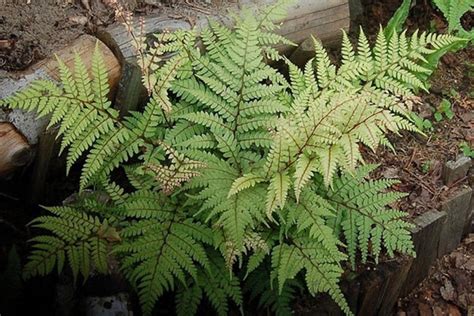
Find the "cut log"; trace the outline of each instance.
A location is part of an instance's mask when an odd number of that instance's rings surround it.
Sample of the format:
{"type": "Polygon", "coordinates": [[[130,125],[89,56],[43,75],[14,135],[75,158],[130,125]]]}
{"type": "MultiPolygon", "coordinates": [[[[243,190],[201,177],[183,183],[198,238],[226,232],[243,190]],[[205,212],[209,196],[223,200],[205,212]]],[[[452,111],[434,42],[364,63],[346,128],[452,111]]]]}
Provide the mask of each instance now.
{"type": "MultiPolygon", "coordinates": [[[[75,52],[79,54],[88,69],[91,67],[93,52],[97,44],[103,56],[108,73],[109,82],[111,89],[111,98],[114,95],[120,75],[120,64],[115,56],[108,47],[94,37],[89,35],[82,35],[69,45],[62,49],[56,52],[56,56],[64,62],[68,67],[73,67],[75,52]]],[[[10,73],[0,77],[0,99],[5,98],[25,88],[33,81],[39,79],[44,79],[59,80],[58,62],[54,56],[37,63],[25,71],[17,73],[10,73]]],[[[37,119],[35,113],[16,110],[6,112],[0,109],[0,122],[5,122],[12,123],[16,128],[18,133],[24,140],[27,146],[37,144],[44,131],[48,121],[48,118],[37,119]]],[[[44,161],[50,161],[51,150],[46,151],[38,150],[39,160],[44,161]]],[[[42,175],[39,180],[32,177],[31,181],[41,188],[44,183],[44,178],[42,175]]],[[[44,170],[40,172],[33,171],[33,174],[43,174],[48,170],[44,170]]],[[[0,147],[5,145],[3,140],[0,140],[0,147]]],[[[1,166],[0,167],[0,178],[2,177],[1,166]]]]}
{"type": "MultiPolygon", "coordinates": [[[[326,44],[331,43],[340,38],[342,29],[348,30],[350,22],[349,5],[347,0],[298,0],[288,11],[287,17],[281,21],[281,27],[277,32],[298,44],[312,35],[316,37],[326,44]]],[[[136,55],[129,36],[122,24],[116,23],[106,28],[99,30],[97,36],[112,49],[121,62],[128,60],[136,55]]],[[[218,10],[209,14],[205,14],[200,10],[190,7],[195,25],[198,29],[206,26],[209,20],[217,20],[227,25],[231,23],[228,17],[228,11],[234,11],[241,7],[259,8],[268,4],[273,4],[277,0],[242,0],[237,3],[223,7],[218,10]]],[[[167,13],[148,16],[144,18],[144,30],[145,34],[159,33],[165,30],[189,29],[193,26],[190,21],[171,18],[172,14],[167,13]]],[[[279,50],[285,53],[294,48],[289,46],[280,46],[279,50]]]]}
{"type": "Polygon", "coordinates": [[[20,166],[24,166],[30,162],[32,157],[32,151],[26,139],[11,123],[4,122],[0,124],[0,177],[4,177],[20,166]]]}
{"type": "MultiPolygon", "coordinates": [[[[350,22],[349,5],[348,0],[298,0],[288,11],[287,17],[281,21],[281,26],[278,33],[299,44],[312,35],[327,45],[331,45],[339,41],[342,34],[341,29],[348,30],[350,22]]],[[[136,63],[136,53],[129,35],[123,25],[118,22],[106,28],[98,31],[97,36],[111,48],[122,64],[124,71],[120,80],[118,93],[115,102],[122,114],[142,103],[146,97],[146,92],[140,80],[140,70],[136,63]]],[[[260,8],[266,5],[274,3],[278,0],[242,0],[227,6],[223,6],[215,12],[205,14],[201,9],[189,6],[187,16],[193,16],[192,20],[176,19],[171,17],[179,15],[171,12],[144,17],[144,34],[160,33],[165,30],[172,31],[179,29],[190,29],[194,26],[199,29],[205,27],[209,20],[216,20],[228,25],[232,24],[228,12],[237,10],[241,7],[260,8]]],[[[289,55],[294,47],[281,45],[276,48],[281,52],[289,55]]]]}
{"type": "MultiPolygon", "coordinates": [[[[113,91],[117,84],[120,74],[120,66],[118,61],[115,56],[108,47],[94,37],[89,35],[82,35],[76,39],[73,43],[56,52],[56,56],[60,59],[69,67],[73,67],[76,51],[89,69],[91,67],[93,52],[97,44],[104,58],[105,64],[108,71],[109,83],[113,91]]],[[[47,78],[55,80],[59,79],[58,63],[55,57],[51,57],[37,63],[25,71],[14,73],[10,73],[0,77],[0,98],[5,98],[26,87],[34,80],[42,78],[47,78]]]]}

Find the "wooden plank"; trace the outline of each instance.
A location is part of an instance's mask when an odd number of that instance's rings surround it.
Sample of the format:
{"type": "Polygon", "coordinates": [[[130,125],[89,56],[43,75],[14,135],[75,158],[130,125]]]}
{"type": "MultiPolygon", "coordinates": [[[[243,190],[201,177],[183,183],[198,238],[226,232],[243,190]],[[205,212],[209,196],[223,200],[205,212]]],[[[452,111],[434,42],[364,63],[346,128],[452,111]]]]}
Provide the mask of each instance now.
{"type": "MultiPolygon", "coordinates": [[[[104,29],[99,29],[97,33],[98,38],[108,46],[119,59],[122,64],[126,60],[130,60],[136,57],[136,52],[132,44],[132,41],[125,27],[121,23],[116,23],[104,29]]],[[[149,34],[159,32],[163,32],[165,29],[171,31],[181,29],[190,29],[191,27],[190,23],[182,20],[177,20],[161,15],[150,15],[145,18],[144,29],[144,34],[149,34]]],[[[136,17],[134,23],[138,21],[136,17]]]]}
{"type": "Polygon", "coordinates": [[[407,296],[428,274],[430,266],[434,263],[437,257],[438,243],[439,245],[441,230],[445,223],[447,217],[445,212],[439,212],[434,210],[423,214],[414,219],[413,223],[416,225],[412,232],[412,237],[415,249],[417,255],[414,259],[403,286],[401,290],[401,296],[407,296]]]}
{"type": "MultiPolygon", "coordinates": [[[[120,76],[120,65],[117,59],[111,50],[103,43],[91,35],[82,35],[71,44],[58,51],[55,55],[65,63],[69,67],[73,67],[75,54],[78,53],[85,64],[87,69],[91,69],[93,54],[97,44],[103,56],[106,68],[108,72],[109,84],[113,91],[117,84],[120,76]]],[[[42,70],[51,78],[54,80],[59,80],[58,62],[57,62],[56,58],[50,58],[39,62],[31,67],[32,71],[42,70]]]]}

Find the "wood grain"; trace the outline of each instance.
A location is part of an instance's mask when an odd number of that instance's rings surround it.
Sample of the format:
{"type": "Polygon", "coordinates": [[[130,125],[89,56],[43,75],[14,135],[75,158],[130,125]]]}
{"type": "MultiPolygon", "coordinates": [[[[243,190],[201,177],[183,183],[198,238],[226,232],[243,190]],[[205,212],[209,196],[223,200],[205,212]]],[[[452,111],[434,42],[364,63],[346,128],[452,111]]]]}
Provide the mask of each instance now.
{"type": "Polygon", "coordinates": [[[0,127],[0,178],[10,173],[18,167],[26,165],[31,161],[32,153],[30,146],[24,136],[15,128],[13,124],[6,122],[1,122],[0,127]]]}

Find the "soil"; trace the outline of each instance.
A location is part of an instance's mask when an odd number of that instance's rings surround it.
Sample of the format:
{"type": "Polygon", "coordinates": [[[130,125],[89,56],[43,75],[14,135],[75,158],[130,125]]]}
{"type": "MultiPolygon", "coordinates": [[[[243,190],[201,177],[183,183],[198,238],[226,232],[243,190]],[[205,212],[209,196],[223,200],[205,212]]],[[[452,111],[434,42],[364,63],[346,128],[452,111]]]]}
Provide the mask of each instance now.
{"type": "Polygon", "coordinates": [[[396,315],[399,316],[441,316],[474,315],[474,234],[470,234],[457,249],[437,261],[436,265],[431,268],[430,277],[424,280],[410,295],[403,299],[399,300],[396,315]]]}
{"type": "MultiPolygon", "coordinates": [[[[106,26],[114,22],[114,10],[109,0],[89,0],[37,1],[27,4],[27,0],[3,4],[0,10],[0,70],[11,71],[17,71],[24,70],[37,61],[53,55],[56,50],[65,46],[81,35],[86,33],[94,35],[98,28],[106,26]]],[[[164,13],[171,17],[178,19],[186,19],[193,23],[193,16],[196,11],[210,14],[216,7],[225,6],[228,0],[120,0],[119,2],[127,9],[134,11],[136,15],[144,15],[158,13],[164,13]]]]}
{"type": "Polygon", "coordinates": [[[414,109],[419,116],[432,122],[433,126],[432,130],[425,130],[426,136],[418,135],[411,133],[403,133],[401,137],[391,137],[396,152],[381,147],[375,154],[366,150],[365,155],[368,161],[381,164],[374,174],[377,177],[396,178],[402,181],[393,189],[409,194],[394,206],[407,212],[412,216],[416,216],[430,210],[437,209],[444,199],[455,189],[474,180],[466,177],[448,186],[443,183],[442,179],[443,165],[450,160],[456,160],[461,154],[460,145],[465,142],[474,148],[474,102],[472,98],[474,91],[474,78],[471,74],[473,65],[468,62],[474,62],[474,46],[458,52],[446,55],[441,61],[432,79],[431,93],[423,93],[414,109]],[[434,118],[434,113],[443,99],[448,100],[451,104],[455,116],[451,119],[444,118],[438,123],[434,118]]]}
{"type": "Polygon", "coordinates": [[[40,1],[42,2],[31,4],[14,4],[8,3],[3,6],[0,11],[0,44],[0,65],[0,69],[10,71],[24,69],[36,61],[51,55],[58,49],[67,43],[72,42],[75,38],[84,33],[84,25],[75,23],[73,17],[77,17],[84,13],[83,9],[76,5],[65,5],[64,7],[49,3],[49,1],[40,1]]]}

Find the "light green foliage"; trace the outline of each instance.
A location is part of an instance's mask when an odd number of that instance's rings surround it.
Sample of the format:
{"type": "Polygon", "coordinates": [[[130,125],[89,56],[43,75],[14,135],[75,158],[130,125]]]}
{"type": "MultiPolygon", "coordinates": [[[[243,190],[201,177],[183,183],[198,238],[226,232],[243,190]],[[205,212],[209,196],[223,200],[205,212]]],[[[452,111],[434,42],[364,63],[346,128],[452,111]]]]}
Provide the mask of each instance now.
{"type": "Polygon", "coordinates": [[[32,251],[24,273],[28,277],[62,270],[67,260],[74,276],[86,278],[92,269],[107,271],[107,256],[115,255],[124,274],[137,291],[144,314],[151,314],[156,303],[165,292],[174,291],[179,315],[195,313],[204,296],[221,316],[229,312],[229,300],[244,309],[240,283],[245,282],[246,293],[259,297],[259,305],[281,315],[290,313],[293,293],[302,285],[312,293],[327,292],[347,315],[351,312],[338,285],[346,259],[354,266],[357,258],[378,260],[383,248],[391,257],[397,252],[414,255],[408,224],[403,219],[406,214],[388,207],[403,195],[390,191],[393,180],[369,180],[374,165],[359,166],[363,163],[360,145],[374,150],[380,145],[391,146],[385,135],[402,130],[418,131],[411,119],[409,102],[414,90],[427,88],[416,74],[429,74],[430,70],[422,66],[426,57],[459,40],[449,35],[393,33],[388,40],[382,29],[373,48],[361,30],[356,51],[344,33],[341,67],[333,65],[321,44],[315,39],[315,57],[301,70],[287,60],[290,81],[267,63],[269,59],[282,59],[273,46],[288,41],[272,32],[277,26],[271,22],[285,15],[288,0],[263,9],[259,17],[244,10],[232,30],[214,22],[199,34],[193,31],[158,34],[156,44],[142,57],[143,81],[151,96],[142,112],[133,112],[121,120],[106,97],[108,88],[103,62],[96,51],[90,76],[78,57],[74,72],[61,65],[62,85],[42,80],[1,103],[10,107],[36,111],[41,115],[51,115],[51,125],[59,124],[63,149],[68,151],[68,169],[81,157],[85,157],[81,175],[81,190],[91,186],[107,197],[107,201],[89,196],[83,191],[77,204],[47,209],[53,214],[36,218],[32,225],[50,232],[32,240],[32,251]],[[155,59],[157,54],[168,54],[168,60],[155,59]],[[198,38],[203,47],[196,46],[198,38]]]}
{"type": "Polygon", "coordinates": [[[470,0],[433,0],[433,2],[440,11],[442,12],[448,23],[448,30],[451,34],[456,32],[460,35],[472,39],[474,38],[474,30],[469,31],[465,30],[461,24],[461,17],[468,12],[474,10],[474,3],[470,0]]]}
{"type": "Polygon", "coordinates": [[[454,113],[452,109],[452,105],[450,101],[446,99],[443,99],[440,103],[438,107],[436,108],[436,112],[434,113],[434,117],[437,122],[440,122],[444,118],[448,119],[452,119],[454,117],[454,113]]]}

